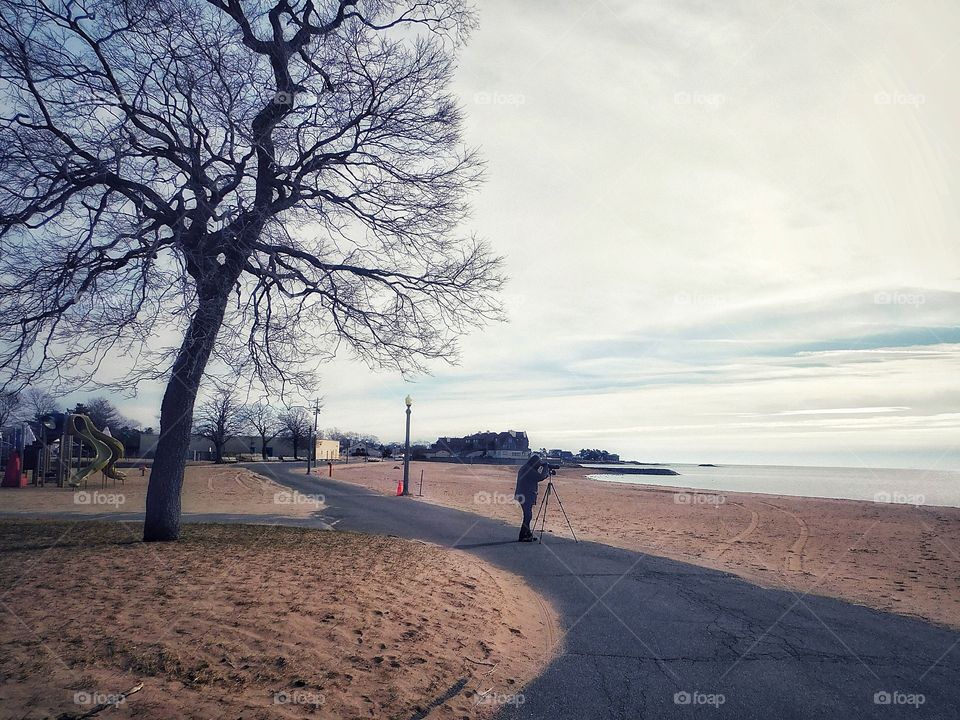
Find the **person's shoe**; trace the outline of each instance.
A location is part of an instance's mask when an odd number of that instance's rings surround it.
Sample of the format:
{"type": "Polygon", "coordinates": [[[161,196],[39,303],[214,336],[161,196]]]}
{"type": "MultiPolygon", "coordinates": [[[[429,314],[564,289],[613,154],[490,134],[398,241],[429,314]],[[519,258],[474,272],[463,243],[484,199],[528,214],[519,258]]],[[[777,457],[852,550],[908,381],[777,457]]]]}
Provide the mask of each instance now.
{"type": "Polygon", "coordinates": [[[518,541],[521,542],[534,542],[536,537],[532,534],[529,535],[525,535],[520,537],[518,541]]]}

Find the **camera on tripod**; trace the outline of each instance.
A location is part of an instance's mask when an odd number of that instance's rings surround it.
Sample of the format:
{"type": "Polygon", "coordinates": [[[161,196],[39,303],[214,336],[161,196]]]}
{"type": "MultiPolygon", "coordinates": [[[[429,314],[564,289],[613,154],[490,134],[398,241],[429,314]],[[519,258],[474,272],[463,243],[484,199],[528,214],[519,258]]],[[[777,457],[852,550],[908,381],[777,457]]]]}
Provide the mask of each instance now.
{"type": "MultiPolygon", "coordinates": [[[[553,481],[548,479],[546,490],[542,501],[533,522],[533,528],[536,529],[538,522],[540,523],[540,537],[539,542],[542,543],[544,535],[547,516],[547,510],[550,499],[555,498],[568,527],[573,537],[575,542],[579,542],[573,527],[566,513],[553,481]]],[[[548,461],[540,461],[540,468],[545,467],[549,469],[549,476],[555,476],[558,469],[562,466],[558,463],[552,463],[548,461]]]]}

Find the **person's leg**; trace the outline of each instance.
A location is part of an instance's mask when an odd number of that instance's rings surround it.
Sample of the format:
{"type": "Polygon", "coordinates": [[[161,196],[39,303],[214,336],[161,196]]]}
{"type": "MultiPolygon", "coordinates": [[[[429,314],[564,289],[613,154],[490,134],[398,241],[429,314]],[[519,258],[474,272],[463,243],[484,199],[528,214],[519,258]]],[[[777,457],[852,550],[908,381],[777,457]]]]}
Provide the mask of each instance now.
{"type": "Polygon", "coordinates": [[[533,502],[523,502],[521,506],[523,517],[519,540],[524,540],[533,536],[530,527],[530,523],[532,519],[532,512],[533,502]]]}

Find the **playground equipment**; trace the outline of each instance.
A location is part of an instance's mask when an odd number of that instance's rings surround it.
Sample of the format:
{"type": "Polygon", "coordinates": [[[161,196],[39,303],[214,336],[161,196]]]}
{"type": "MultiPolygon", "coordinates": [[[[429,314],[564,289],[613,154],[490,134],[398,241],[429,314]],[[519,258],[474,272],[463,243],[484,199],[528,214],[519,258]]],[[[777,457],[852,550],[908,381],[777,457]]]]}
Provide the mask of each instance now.
{"type": "Polygon", "coordinates": [[[8,457],[3,480],[2,487],[14,487],[18,488],[26,486],[26,477],[22,472],[21,458],[18,450],[13,450],[8,457]]]}
{"type": "Polygon", "coordinates": [[[102,432],[93,427],[91,422],[92,432],[103,442],[109,446],[111,453],[111,458],[107,465],[103,471],[104,476],[116,480],[120,480],[122,484],[125,479],[125,474],[118,471],[115,466],[118,461],[123,459],[125,450],[123,444],[109,433],[109,427],[102,432]]]}
{"type": "Polygon", "coordinates": [[[43,486],[48,479],[55,478],[58,487],[66,485],[75,488],[86,482],[95,472],[102,471],[102,483],[108,478],[124,481],[125,475],[116,470],[116,463],[125,456],[123,444],[106,432],[98,430],[87,415],[76,413],[67,414],[56,412],[40,417],[40,435],[35,477],[38,485],[43,486]],[[80,467],[89,457],[84,446],[92,451],[93,456],[88,465],[80,467]]]}
{"type": "Polygon", "coordinates": [[[126,476],[116,470],[115,463],[123,457],[124,449],[122,444],[110,435],[97,429],[88,416],[80,414],[69,414],[64,429],[64,442],[61,451],[61,464],[63,468],[65,482],[72,487],[78,487],[87,481],[90,476],[99,471],[106,477],[123,482],[126,476]],[[94,451],[94,457],[85,468],[72,469],[72,441],[74,437],[87,444],[94,451]],[[64,453],[63,448],[69,448],[68,452],[64,453]]]}

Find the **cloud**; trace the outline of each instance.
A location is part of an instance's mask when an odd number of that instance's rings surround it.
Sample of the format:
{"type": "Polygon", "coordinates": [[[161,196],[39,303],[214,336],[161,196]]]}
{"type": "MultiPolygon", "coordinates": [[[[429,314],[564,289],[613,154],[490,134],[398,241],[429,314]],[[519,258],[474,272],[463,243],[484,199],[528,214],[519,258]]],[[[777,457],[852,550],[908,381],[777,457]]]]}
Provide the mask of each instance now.
{"type": "Polygon", "coordinates": [[[931,464],[960,461],[956,449],[957,363],[960,346],[960,215],[955,200],[960,184],[960,97],[955,90],[960,9],[946,4],[779,2],[528,2],[487,1],[482,8],[481,24],[462,60],[455,87],[467,111],[467,139],[480,146],[488,161],[488,183],[476,197],[471,227],[507,256],[509,322],[465,338],[461,366],[435,365],[434,375],[410,384],[339,358],[324,369],[325,424],[374,432],[389,440],[403,435],[403,396],[414,395],[414,435],[428,437],[487,429],[527,429],[537,446],[601,445],[639,459],[931,464]],[[925,96],[923,105],[892,102],[898,93],[925,96]]]}

